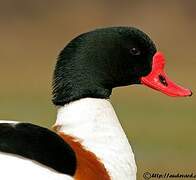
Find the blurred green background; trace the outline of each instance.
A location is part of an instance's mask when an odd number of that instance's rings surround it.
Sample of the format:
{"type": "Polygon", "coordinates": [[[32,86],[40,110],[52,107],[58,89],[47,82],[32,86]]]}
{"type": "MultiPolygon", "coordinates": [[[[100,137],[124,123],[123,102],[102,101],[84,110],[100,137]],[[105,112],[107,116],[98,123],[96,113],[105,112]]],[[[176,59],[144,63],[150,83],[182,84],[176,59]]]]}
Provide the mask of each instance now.
{"type": "MultiPolygon", "coordinates": [[[[0,0],[0,111],[0,119],[9,119],[30,122],[44,126],[49,127],[55,122],[56,110],[51,101],[51,79],[58,52],[73,38],[81,33],[98,27],[126,25],[127,26],[136,26],[149,34],[156,44],[159,50],[163,51],[167,60],[166,70],[171,78],[177,82],[195,91],[196,85],[195,81],[196,75],[196,52],[195,48],[196,36],[195,34],[196,30],[196,1],[192,0],[177,0],[169,1],[143,0],[137,1],[129,0],[119,1],[115,0],[111,1],[106,1],[100,0],[94,1],[40,0],[31,1],[25,0],[0,0]]],[[[154,172],[196,172],[196,145],[195,141],[196,133],[196,100],[195,96],[188,98],[172,98],[141,86],[132,86],[130,87],[120,88],[113,90],[112,102],[132,145],[136,157],[138,168],[138,179],[142,179],[142,175],[145,171],[154,172]]]]}

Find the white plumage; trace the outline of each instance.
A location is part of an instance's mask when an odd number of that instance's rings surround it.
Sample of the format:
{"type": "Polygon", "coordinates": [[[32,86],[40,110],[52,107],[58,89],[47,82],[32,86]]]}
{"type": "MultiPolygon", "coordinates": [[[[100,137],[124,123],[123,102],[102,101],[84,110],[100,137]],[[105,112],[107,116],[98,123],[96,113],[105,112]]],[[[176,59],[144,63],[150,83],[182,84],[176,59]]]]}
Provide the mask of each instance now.
{"type": "Polygon", "coordinates": [[[136,172],[137,170],[133,152],[126,136],[121,126],[114,110],[109,100],[104,99],[88,98],[84,98],[79,100],[72,102],[63,106],[58,109],[57,120],[55,126],[58,127],[57,130],[78,138],[81,140],[83,146],[95,154],[102,161],[110,175],[113,180],[136,180],[136,172]]]}

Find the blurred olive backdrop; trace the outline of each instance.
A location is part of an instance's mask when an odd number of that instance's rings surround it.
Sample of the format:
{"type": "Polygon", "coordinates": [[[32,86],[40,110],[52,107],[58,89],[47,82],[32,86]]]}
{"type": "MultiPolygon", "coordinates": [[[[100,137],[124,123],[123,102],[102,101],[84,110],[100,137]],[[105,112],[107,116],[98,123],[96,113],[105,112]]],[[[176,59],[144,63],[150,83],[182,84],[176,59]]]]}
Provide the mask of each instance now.
{"type": "MultiPolygon", "coordinates": [[[[196,34],[195,36],[196,28],[196,1],[192,0],[177,0],[169,1],[143,0],[105,1],[101,0],[93,1],[41,0],[43,1],[36,0],[32,1],[26,0],[0,0],[0,119],[10,119],[35,123],[43,126],[50,127],[55,121],[56,112],[54,107],[51,102],[51,80],[57,54],[72,38],[83,32],[91,30],[99,27],[124,25],[129,26],[135,26],[148,33],[155,42],[159,50],[163,51],[167,59],[167,63],[166,70],[171,78],[183,85],[191,88],[194,93],[196,86],[195,80],[196,76],[196,34]]],[[[196,172],[196,97],[186,98],[171,98],[142,86],[133,86],[113,90],[112,102],[135,152],[138,168],[138,179],[142,179],[142,175],[145,171],[156,172],[196,172]]]]}

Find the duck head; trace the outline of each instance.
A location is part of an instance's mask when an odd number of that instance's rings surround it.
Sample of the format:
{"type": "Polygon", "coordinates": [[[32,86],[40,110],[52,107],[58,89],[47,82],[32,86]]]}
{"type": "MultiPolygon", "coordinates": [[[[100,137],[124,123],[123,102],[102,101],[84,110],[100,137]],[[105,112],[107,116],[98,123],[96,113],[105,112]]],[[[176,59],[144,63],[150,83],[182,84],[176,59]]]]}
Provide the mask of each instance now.
{"type": "Polygon", "coordinates": [[[164,71],[164,66],[165,62],[163,54],[157,51],[155,45],[149,37],[143,32],[136,28],[130,27],[112,27],[106,28],[99,29],[82,34],[72,40],[61,52],[58,58],[54,73],[53,84],[53,103],[56,105],[63,105],[72,101],[75,100],[87,97],[102,98],[109,98],[114,87],[125,86],[133,84],[142,84],[157,90],[171,96],[189,96],[193,94],[190,90],[177,85],[170,80],[164,71]]]}

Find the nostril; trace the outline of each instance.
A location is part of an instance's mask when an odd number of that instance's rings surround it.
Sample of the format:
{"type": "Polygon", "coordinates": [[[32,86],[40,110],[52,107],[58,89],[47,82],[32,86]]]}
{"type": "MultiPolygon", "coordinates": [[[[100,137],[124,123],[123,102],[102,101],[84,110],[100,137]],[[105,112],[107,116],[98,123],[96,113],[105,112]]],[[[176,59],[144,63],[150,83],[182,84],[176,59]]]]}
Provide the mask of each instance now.
{"type": "Polygon", "coordinates": [[[168,86],[168,84],[164,76],[160,75],[159,76],[159,80],[164,86],[168,86]]]}

